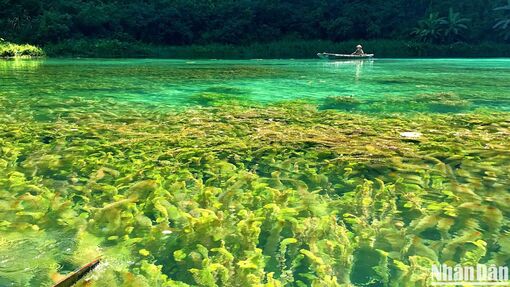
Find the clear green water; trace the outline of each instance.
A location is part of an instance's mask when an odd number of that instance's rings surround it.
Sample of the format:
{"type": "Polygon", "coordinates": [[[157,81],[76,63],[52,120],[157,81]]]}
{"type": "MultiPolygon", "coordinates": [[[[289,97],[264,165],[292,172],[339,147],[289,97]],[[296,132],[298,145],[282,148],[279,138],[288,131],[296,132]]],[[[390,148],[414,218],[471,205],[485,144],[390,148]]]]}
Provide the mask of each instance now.
{"type": "Polygon", "coordinates": [[[74,60],[0,61],[0,286],[50,286],[60,277],[102,255],[103,263],[76,286],[369,286],[429,286],[431,265],[439,263],[472,265],[478,263],[510,265],[510,59],[401,60],[384,59],[364,62],[339,62],[276,60],[228,61],[124,60],[74,60]]]}
{"type": "Polygon", "coordinates": [[[155,104],[180,106],[194,104],[193,97],[202,93],[224,93],[236,95],[243,99],[258,102],[270,102],[301,99],[316,101],[333,96],[351,96],[366,103],[358,108],[377,112],[379,107],[370,108],[370,104],[385,103],[385,110],[402,110],[401,106],[418,95],[440,93],[453,93],[463,100],[469,101],[467,108],[487,107],[493,109],[510,110],[510,59],[381,59],[373,61],[352,61],[330,62],[311,60],[303,61],[299,60],[203,61],[161,60],[72,60],[0,61],[0,69],[3,93],[10,96],[53,97],[63,98],[71,96],[102,100],[106,98],[155,104]]]}

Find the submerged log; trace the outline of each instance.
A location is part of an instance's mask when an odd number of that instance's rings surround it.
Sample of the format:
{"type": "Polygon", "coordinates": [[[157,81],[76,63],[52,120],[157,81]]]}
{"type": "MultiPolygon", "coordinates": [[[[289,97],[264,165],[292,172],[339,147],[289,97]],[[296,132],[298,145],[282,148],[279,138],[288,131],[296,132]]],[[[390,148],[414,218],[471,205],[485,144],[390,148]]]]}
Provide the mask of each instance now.
{"type": "Polygon", "coordinates": [[[97,258],[91,262],[81,267],[64,278],[54,285],[53,287],[70,287],[74,285],[88,273],[94,269],[100,262],[101,258],[97,258]]]}

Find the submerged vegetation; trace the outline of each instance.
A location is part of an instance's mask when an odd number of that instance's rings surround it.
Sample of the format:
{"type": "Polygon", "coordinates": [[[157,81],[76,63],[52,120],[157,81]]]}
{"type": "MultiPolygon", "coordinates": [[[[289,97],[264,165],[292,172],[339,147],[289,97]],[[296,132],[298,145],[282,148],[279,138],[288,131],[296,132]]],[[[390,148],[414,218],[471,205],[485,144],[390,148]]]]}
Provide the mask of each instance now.
{"type": "Polygon", "coordinates": [[[417,112],[446,113],[456,113],[472,111],[476,108],[469,100],[464,99],[453,93],[435,93],[431,94],[421,94],[410,98],[388,97],[382,99],[366,100],[362,100],[352,96],[333,96],[325,98],[319,106],[320,110],[330,110],[353,111],[377,114],[383,112],[389,113],[398,112],[408,112],[412,113],[417,112]]]}
{"type": "Polygon", "coordinates": [[[0,38],[0,58],[21,58],[40,57],[44,56],[44,52],[41,48],[31,45],[26,44],[22,45],[10,43],[5,41],[5,40],[0,38]]]}
{"type": "MultiPolygon", "coordinates": [[[[437,262],[473,264],[479,263],[510,264],[510,243],[509,222],[510,116],[503,112],[452,113],[378,114],[345,113],[342,109],[352,110],[365,104],[348,97],[330,98],[318,105],[290,102],[260,106],[239,102],[239,90],[213,88],[195,97],[197,106],[182,109],[145,107],[139,104],[68,97],[55,102],[34,97],[16,98],[0,95],[0,258],[6,267],[0,265],[0,285],[32,286],[49,284],[59,276],[101,255],[104,262],[87,277],[89,286],[335,286],[349,284],[360,286],[427,286],[431,265],[437,262]],[[18,254],[23,254],[23,268],[19,268],[18,254]],[[37,257],[25,256],[32,251],[37,257]]],[[[416,96],[415,102],[447,102],[445,109],[468,105],[453,94],[416,96]]]]}

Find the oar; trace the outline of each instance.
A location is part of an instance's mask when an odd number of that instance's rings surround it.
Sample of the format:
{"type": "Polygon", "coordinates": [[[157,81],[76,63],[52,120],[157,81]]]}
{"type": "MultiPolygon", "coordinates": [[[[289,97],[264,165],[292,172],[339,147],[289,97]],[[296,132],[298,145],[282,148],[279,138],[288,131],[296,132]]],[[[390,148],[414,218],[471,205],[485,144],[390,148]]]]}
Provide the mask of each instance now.
{"type": "Polygon", "coordinates": [[[54,285],[53,287],[70,287],[74,285],[89,272],[93,270],[100,262],[101,258],[99,258],[101,257],[97,258],[91,262],[81,267],[64,278],[54,285]]]}

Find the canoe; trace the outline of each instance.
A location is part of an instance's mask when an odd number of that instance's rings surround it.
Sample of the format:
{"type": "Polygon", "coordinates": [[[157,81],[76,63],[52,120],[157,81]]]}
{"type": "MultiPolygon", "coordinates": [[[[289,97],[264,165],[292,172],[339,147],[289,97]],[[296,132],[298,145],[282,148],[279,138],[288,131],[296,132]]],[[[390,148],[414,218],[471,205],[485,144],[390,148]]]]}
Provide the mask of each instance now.
{"type": "Polygon", "coordinates": [[[317,53],[317,56],[322,59],[336,60],[347,59],[369,59],[373,57],[375,55],[373,54],[354,55],[350,54],[342,54],[324,53],[317,53]]]}
{"type": "Polygon", "coordinates": [[[100,262],[101,258],[96,258],[96,259],[89,263],[81,267],[64,278],[53,286],[54,287],[70,287],[74,285],[89,272],[93,270],[100,262]]]}

